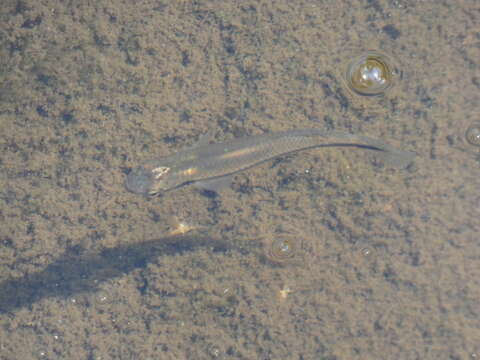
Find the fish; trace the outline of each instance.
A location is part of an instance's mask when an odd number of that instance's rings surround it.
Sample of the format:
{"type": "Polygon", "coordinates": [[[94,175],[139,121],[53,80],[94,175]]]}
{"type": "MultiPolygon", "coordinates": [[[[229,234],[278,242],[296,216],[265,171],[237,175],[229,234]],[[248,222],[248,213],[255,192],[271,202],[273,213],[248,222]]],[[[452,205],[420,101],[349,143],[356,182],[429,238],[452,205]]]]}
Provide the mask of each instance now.
{"type": "Polygon", "coordinates": [[[396,167],[405,167],[413,161],[416,153],[395,148],[376,139],[361,135],[344,132],[313,128],[311,129],[297,129],[236,138],[223,142],[210,144],[203,141],[192,148],[186,149],[165,157],[149,160],[133,169],[127,176],[125,185],[128,190],[133,193],[153,196],[189,184],[195,183],[198,187],[215,191],[223,183],[228,183],[234,174],[280,156],[313,148],[330,147],[344,147],[368,150],[381,157],[385,164],[396,167]]]}

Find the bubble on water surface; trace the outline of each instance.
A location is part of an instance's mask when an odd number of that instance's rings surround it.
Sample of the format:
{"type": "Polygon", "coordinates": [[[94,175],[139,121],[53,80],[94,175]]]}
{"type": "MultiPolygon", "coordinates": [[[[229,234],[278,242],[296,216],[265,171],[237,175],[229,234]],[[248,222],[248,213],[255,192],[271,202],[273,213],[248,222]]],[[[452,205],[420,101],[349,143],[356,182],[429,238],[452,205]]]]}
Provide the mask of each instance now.
{"type": "Polygon", "coordinates": [[[348,65],[344,75],[347,86],[350,90],[359,95],[368,96],[373,96],[383,94],[393,85],[396,72],[393,62],[390,58],[385,55],[375,51],[369,51],[353,59],[348,65]]]}

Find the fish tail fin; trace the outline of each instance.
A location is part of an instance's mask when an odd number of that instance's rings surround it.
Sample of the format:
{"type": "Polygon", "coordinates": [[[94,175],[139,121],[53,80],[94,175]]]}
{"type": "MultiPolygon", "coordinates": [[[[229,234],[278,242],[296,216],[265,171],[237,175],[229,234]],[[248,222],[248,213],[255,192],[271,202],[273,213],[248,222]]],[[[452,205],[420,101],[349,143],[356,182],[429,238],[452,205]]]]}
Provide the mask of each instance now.
{"type": "Polygon", "coordinates": [[[416,155],[414,152],[399,149],[394,147],[387,144],[382,144],[382,152],[377,153],[386,165],[393,167],[400,168],[404,168],[408,166],[408,165],[412,163],[416,155]]]}

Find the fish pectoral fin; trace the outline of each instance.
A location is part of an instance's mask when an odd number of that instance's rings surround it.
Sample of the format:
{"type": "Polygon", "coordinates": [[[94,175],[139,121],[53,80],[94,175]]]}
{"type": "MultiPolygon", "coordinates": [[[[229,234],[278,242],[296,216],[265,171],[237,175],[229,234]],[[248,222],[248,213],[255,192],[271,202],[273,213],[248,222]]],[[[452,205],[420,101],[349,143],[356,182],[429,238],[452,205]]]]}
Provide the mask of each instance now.
{"type": "Polygon", "coordinates": [[[232,175],[226,175],[228,176],[224,176],[216,178],[197,181],[193,185],[199,189],[217,192],[223,189],[228,188],[230,187],[232,183],[233,177],[232,175]]]}

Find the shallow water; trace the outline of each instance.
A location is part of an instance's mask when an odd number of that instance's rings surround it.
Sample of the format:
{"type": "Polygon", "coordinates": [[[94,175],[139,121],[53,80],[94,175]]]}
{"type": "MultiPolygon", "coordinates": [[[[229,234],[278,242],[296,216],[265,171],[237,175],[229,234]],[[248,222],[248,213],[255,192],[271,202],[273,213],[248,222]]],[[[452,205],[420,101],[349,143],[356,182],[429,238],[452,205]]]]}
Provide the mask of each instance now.
{"type": "Polygon", "coordinates": [[[413,1],[265,2],[222,2],[113,1],[88,5],[47,0],[42,3],[7,1],[0,5],[0,232],[0,359],[477,359],[480,355],[480,265],[480,193],[480,149],[465,139],[467,128],[478,122],[480,42],[478,28],[480,14],[475,0],[451,2],[413,1]],[[216,194],[185,187],[151,199],[126,192],[125,175],[142,161],[191,146],[202,134],[213,133],[216,141],[265,132],[313,127],[364,134],[418,155],[407,169],[390,169],[363,152],[341,149],[317,149],[286,156],[238,174],[230,187],[216,194]],[[372,49],[389,55],[398,70],[392,87],[382,96],[363,97],[349,92],[342,78],[345,66],[357,55],[372,49]]]}

